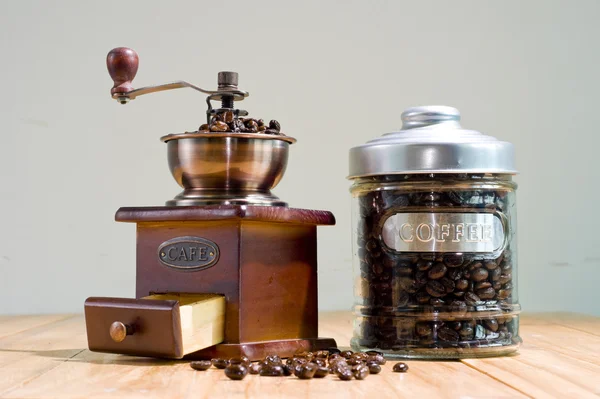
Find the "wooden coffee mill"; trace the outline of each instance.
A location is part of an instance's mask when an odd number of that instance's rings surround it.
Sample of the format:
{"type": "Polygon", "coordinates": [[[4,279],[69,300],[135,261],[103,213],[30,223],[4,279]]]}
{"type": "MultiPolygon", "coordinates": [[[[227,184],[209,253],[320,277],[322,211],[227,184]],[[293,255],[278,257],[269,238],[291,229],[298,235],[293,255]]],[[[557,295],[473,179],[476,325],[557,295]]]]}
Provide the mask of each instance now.
{"type": "MultiPolygon", "coordinates": [[[[164,206],[119,208],[115,217],[117,221],[137,224],[136,268],[136,299],[93,297],[85,301],[85,316],[89,348],[93,351],[157,357],[197,359],[246,355],[254,361],[274,352],[282,357],[291,356],[297,349],[314,350],[337,346],[332,338],[318,338],[317,275],[317,226],[336,224],[331,212],[290,208],[269,191],[282,179],[287,163],[289,147],[296,139],[280,134],[199,131],[190,133],[170,134],[160,138],[167,146],[169,167],[176,180],[185,190],[164,206]]],[[[246,116],[248,112],[234,108],[234,102],[242,100],[249,95],[238,88],[238,74],[234,72],[219,72],[217,91],[206,90],[183,81],[134,89],[131,83],[138,69],[138,55],[129,48],[117,48],[108,53],[107,66],[114,83],[112,97],[123,104],[143,94],[187,87],[207,94],[207,121],[220,115],[246,116]],[[221,108],[214,109],[210,101],[221,101],[221,108]]]]}

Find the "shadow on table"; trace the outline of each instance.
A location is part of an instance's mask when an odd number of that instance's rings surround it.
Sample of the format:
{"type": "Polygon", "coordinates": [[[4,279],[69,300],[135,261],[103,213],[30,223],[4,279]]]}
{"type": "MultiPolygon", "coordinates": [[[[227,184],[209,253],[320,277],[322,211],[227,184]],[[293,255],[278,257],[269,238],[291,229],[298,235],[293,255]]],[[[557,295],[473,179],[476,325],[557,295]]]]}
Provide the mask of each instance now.
{"type": "Polygon", "coordinates": [[[81,348],[72,349],[50,350],[36,350],[6,349],[0,348],[0,353],[27,353],[36,356],[52,358],[58,361],[64,361],[84,363],[114,365],[156,366],[171,365],[190,362],[185,360],[162,359],[141,357],[104,353],[90,352],[89,350],[81,348]]]}

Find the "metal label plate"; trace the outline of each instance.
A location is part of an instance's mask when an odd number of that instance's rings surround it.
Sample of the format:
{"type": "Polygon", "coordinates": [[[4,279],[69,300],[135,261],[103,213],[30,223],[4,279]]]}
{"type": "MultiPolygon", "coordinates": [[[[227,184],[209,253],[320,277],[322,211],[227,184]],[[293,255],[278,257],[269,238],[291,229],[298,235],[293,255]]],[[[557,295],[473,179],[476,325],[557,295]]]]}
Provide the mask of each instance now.
{"type": "Polygon", "coordinates": [[[161,263],[166,266],[181,271],[197,271],[205,269],[215,265],[219,258],[219,249],[216,243],[202,237],[183,236],[185,237],[177,237],[162,243],[158,249],[158,258],[161,263]]]}
{"type": "Polygon", "coordinates": [[[457,252],[486,253],[502,251],[506,244],[506,237],[504,224],[499,214],[483,213],[397,213],[388,217],[384,223],[382,231],[382,238],[386,246],[394,250],[402,252],[457,252]]]}

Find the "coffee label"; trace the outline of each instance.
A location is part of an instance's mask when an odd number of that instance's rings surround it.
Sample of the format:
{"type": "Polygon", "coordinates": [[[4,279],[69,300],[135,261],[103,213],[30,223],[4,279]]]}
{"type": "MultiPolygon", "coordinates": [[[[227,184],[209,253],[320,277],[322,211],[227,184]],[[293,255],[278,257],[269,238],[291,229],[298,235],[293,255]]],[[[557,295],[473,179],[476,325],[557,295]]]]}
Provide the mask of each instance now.
{"type": "Polygon", "coordinates": [[[204,238],[198,237],[185,236],[171,239],[161,244],[158,249],[158,257],[160,262],[166,266],[181,271],[197,271],[205,269],[216,264],[219,258],[219,249],[216,243],[204,238]]]}
{"type": "Polygon", "coordinates": [[[386,246],[394,250],[402,252],[455,252],[464,253],[469,252],[473,253],[496,252],[503,250],[506,244],[506,235],[504,223],[499,214],[485,213],[422,213],[397,213],[388,217],[384,223],[382,233],[382,238],[386,246]]]}

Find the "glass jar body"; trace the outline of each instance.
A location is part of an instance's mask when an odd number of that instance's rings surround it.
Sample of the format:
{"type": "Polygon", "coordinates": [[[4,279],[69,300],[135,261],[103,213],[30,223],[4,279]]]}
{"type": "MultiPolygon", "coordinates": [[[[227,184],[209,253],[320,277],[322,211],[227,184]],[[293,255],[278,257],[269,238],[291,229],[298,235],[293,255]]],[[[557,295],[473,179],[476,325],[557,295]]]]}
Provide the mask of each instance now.
{"type": "Polygon", "coordinates": [[[515,185],[510,175],[474,174],[413,174],[356,178],[352,185],[353,247],[353,262],[355,282],[355,311],[354,334],[351,344],[355,350],[379,350],[389,357],[436,359],[449,359],[503,355],[516,351],[521,341],[518,333],[520,309],[517,290],[516,223],[515,185]]]}

